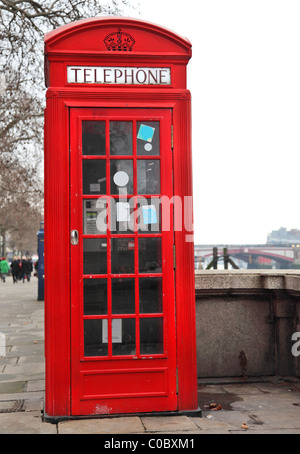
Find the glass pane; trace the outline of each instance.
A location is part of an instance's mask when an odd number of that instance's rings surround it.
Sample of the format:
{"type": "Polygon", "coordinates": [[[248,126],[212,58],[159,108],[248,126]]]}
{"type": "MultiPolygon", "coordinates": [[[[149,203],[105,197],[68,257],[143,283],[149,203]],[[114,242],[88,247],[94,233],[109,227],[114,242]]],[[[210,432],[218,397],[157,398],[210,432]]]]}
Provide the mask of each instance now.
{"type": "Polygon", "coordinates": [[[130,273],[134,273],[134,238],[113,238],[111,241],[111,272],[114,274],[130,273]]]}
{"type": "Polygon", "coordinates": [[[84,315],[100,315],[107,314],[107,279],[84,279],[84,315]]]}
{"type": "Polygon", "coordinates": [[[139,272],[144,273],[159,273],[162,271],[161,248],[161,238],[139,238],[139,272]]]}
{"type": "Polygon", "coordinates": [[[125,198],[115,199],[111,198],[111,231],[117,233],[130,233],[134,232],[134,200],[132,197],[128,200],[125,198]]]}
{"type": "Polygon", "coordinates": [[[95,319],[84,320],[84,356],[107,356],[108,352],[108,345],[103,338],[103,322],[107,322],[107,320],[95,319]]]}
{"type": "Polygon", "coordinates": [[[82,121],[82,155],[105,155],[105,121],[82,121]]]}
{"type": "Polygon", "coordinates": [[[132,155],[133,151],[132,140],[132,122],[124,121],[110,121],[110,155],[132,155]]]}
{"type": "Polygon", "coordinates": [[[143,233],[160,232],[160,221],[161,217],[160,215],[161,211],[160,204],[160,199],[152,197],[151,199],[141,198],[138,199],[138,230],[143,233]]]}
{"type": "Polygon", "coordinates": [[[131,278],[127,279],[112,279],[112,314],[131,314],[135,313],[135,280],[131,278]]]}
{"type": "Polygon", "coordinates": [[[163,343],[163,318],[145,318],[140,320],[140,354],[164,354],[163,343]]]}
{"type": "Polygon", "coordinates": [[[111,179],[111,194],[133,194],[133,160],[111,160],[110,165],[111,165],[110,169],[111,179]]]}
{"type": "Polygon", "coordinates": [[[159,122],[137,122],[137,155],[160,155],[159,136],[159,122]]]}
{"type": "Polygon", "coordinates": [[[138,194],[160,194],[160,161],[156,160],[137,160],[137,174],[138,194]]]}
{"type": "Polygon", "coordinates": [[[113,342],[112,349],[113,355],[133,355],[136,353],[135,338],[135,319],[112,319],[112,334],[113,342]]]}
{"type": "Polygon", "coordinates": [[[107,240],[100,238],[95,239],[93,238],[84,238],[83,241],[83,270],[84,274],[107,274],[107,240]]]}
{"type": "Polygon", "coordinates": [[[162,308],[162,278],[158,277],[152,278],[139,278],[139,303],[140,313],[161,313],[163,309],[162,308]]]}
{"type": "Polygon", "coordinates": [[[87,199],[83,200],[83,234],[105,234],[107,230],[107,204],[105,198],[100,198],[98,199],[87,199]]]}
{"type": "Polygon", "coordinates": [[[83,185],[83,194],[95,194],[93,195],[102,194],[106,193],[106,160],[92,160],[83,160],[82,163],[83,185]]]}

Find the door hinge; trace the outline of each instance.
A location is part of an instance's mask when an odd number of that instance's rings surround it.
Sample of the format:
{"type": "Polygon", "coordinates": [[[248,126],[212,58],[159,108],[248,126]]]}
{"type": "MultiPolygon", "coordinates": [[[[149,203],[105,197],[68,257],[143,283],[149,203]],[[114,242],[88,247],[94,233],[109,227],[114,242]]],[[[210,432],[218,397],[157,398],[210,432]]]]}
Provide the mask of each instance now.
{"type": "Polygon", "coordinates": [[[173,149],[174,144],[173,129],[173,125],[171,125],[171,148],[173,149]]]}
{"type": "Polygon", "coordinates": [[[173,268],[176,269],[176,253],[175,244],[173,244],[173,268]]]}

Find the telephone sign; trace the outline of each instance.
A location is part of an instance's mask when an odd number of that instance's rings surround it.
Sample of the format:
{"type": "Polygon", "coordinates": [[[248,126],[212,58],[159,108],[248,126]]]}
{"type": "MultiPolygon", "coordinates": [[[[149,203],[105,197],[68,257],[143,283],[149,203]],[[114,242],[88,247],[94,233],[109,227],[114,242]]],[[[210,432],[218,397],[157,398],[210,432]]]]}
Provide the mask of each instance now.
{"type": "Polygon", "coordinates": [[[119,67],[96,67],[74,66],[67,66],[67,81],[70,83],[82,83],[105,84],[126,84],[149,85],[171,85],[171,73],[170,68],[159,68],[119,67]]]}

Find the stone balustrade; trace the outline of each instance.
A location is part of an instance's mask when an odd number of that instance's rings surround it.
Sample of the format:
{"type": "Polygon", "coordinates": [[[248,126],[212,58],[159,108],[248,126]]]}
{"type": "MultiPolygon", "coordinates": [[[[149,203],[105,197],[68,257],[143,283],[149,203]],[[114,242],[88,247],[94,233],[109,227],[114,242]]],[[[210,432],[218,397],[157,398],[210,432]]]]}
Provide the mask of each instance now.
{"type": "Polygon", "coordinates": [[[216,377],[269,376],[277,375],[284,376],[300,376],[300,356],[296,356],[300,351],[296,343],[298,331],[300,340],[300,326],[299,322],[300,308],[300,272],[296,270],[204,270],[195,272],[196,317],[197,337],[197,359],[198,377],[216,377]]]}

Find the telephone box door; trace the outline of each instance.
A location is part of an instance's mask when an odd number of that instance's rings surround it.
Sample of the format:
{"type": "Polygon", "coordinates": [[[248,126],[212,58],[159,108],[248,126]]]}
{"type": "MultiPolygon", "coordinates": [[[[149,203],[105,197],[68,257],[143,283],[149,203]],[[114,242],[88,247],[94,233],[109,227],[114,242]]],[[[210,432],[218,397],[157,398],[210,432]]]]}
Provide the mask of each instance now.
{"type": "Polygon", "coordinates": [[[177,410],[176,371],[175,308],[173,256],[173,214],[171,201],[173,195],[171,133],[172,111],[166,109],[71,108],[70,113],[70,153],[71,171],[70,192],[71,214],[70,222],[71,294],[71,401],[72,415],[132,413],[152,411],[170,411],[177,410]]]}

